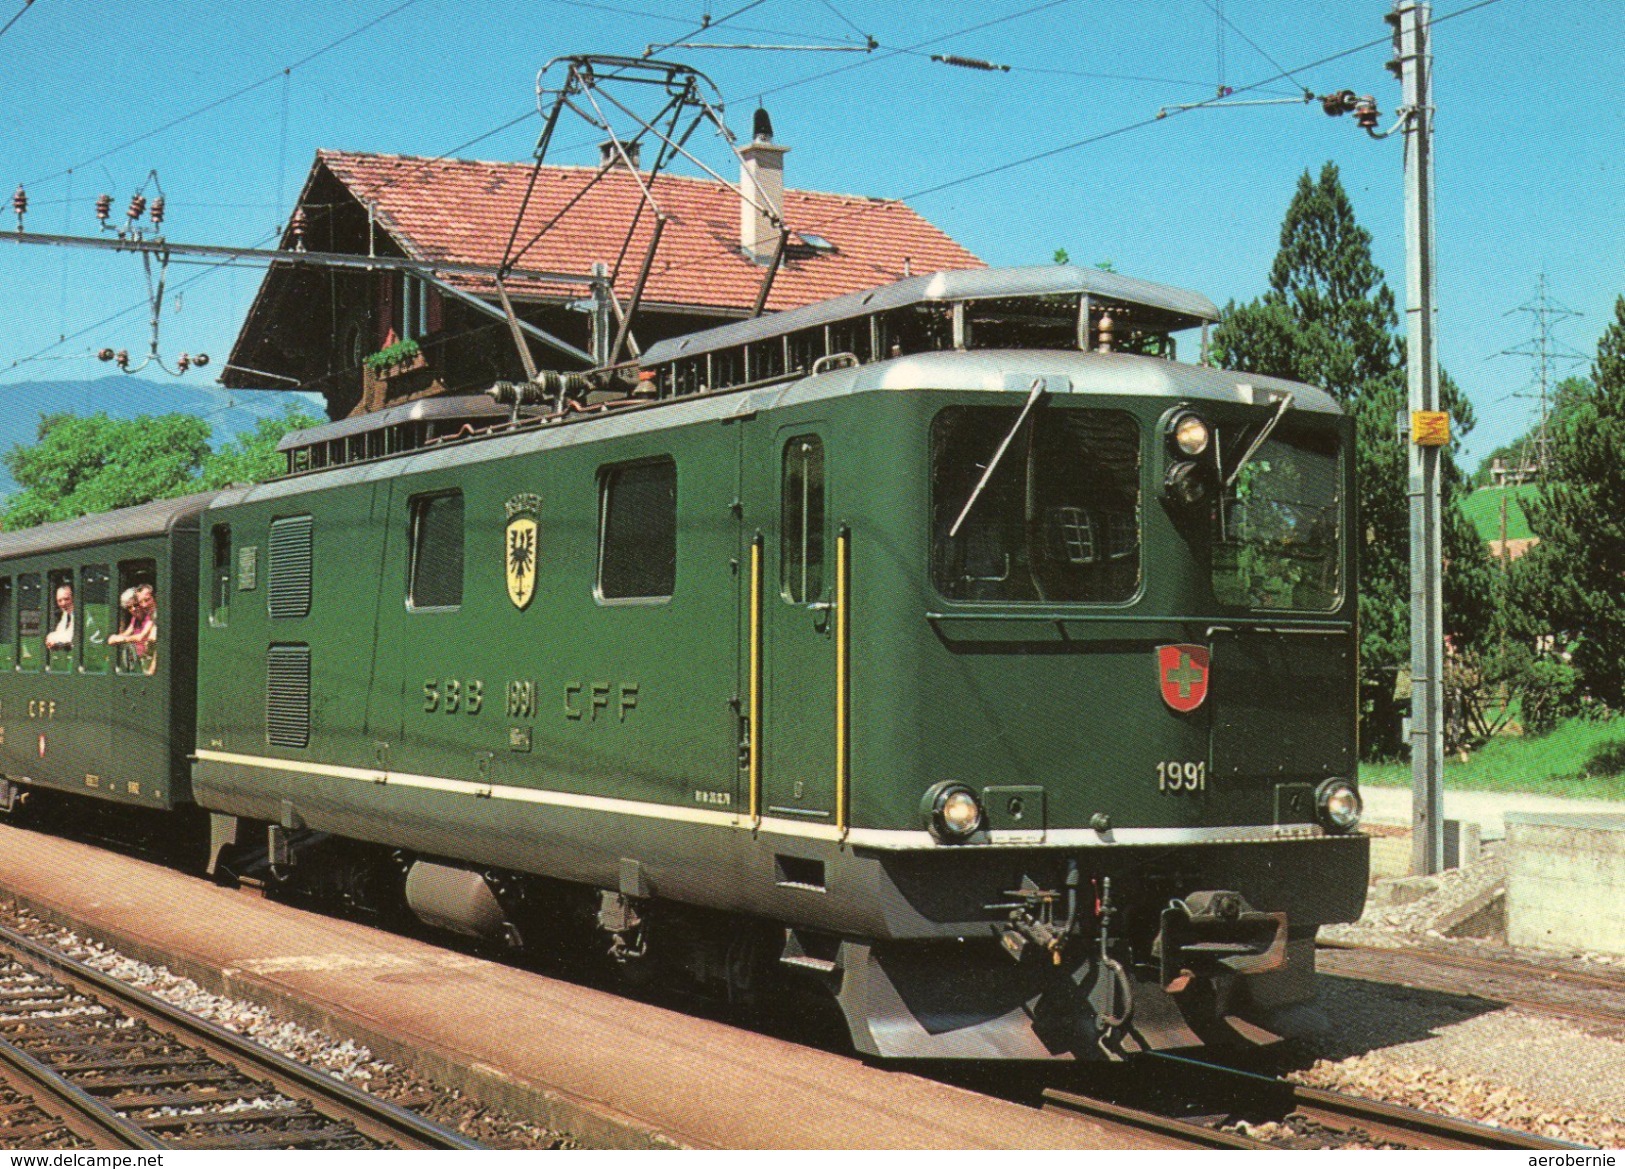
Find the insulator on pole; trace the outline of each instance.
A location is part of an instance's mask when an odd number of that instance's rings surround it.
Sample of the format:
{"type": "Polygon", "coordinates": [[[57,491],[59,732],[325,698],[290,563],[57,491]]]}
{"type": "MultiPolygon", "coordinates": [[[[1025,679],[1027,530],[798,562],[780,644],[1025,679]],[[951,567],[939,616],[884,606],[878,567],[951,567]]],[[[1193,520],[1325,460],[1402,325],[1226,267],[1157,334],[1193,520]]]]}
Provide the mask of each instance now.
{"type": "Polygon", "coordinates": [[[155,228],[161,227],[165,214],[165,198],[161,194],[153,202],[150,209],[150,218],[155,228]]]}
{"type": "Polygon", "coordinates": [[[1356,109],[1360,99],[1352,90],[1346,89],[1322,96],[1320,100],[1324,111],[1329,116],[1340,116],[1356,109]]]}
{"type": "Polygon", "coordinates": [[[17,218],[17,230],[22,233],[24,226],[24,219],[28,206],[28,198],[24,188],[20,183],[13,196],[12,202],[17,218]]]}
{"type": "Polygon", "coordinates": [[[98,359],[103,362],[109,362],[113,360],[115,356],[114,350],[109,347],[101,349],[97,354],[98,359]]]}
{"type": "Polygon", "coordinates": [[[111,195],[104,193],[96,199],[96,214],[99,221],[105,226],[110,216],[112,200],[111,195]]]}
{"type": "Polygon", "coordinates": [[[115,353],[114,358],[115,362],[121,370],[127,369],[129,364],[129,355],[127,350],[121,349],[115,353]]]}
{"type": "Polygon", "coordinates": [[[191,365],[191,358],[187,353],[183,352],[178,357],[176,363],[178,373],[185,373],[191,365]]]}
{"type": "Polygon", "coordinates": [[[147,203],[145,196],[138,192],[131,197],[127,213],[128,219],[132,222],[139,219],[145,211],[147,203]]]}

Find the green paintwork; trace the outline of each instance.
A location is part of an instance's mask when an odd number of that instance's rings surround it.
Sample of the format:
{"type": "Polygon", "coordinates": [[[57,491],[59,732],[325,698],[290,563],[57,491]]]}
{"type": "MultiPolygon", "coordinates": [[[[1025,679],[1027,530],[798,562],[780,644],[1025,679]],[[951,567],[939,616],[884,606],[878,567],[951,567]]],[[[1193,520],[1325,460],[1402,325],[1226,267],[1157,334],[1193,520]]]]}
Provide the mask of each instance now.
{"type": "MultiPolygon", "coordinates": [[[[835,530],[852,530],[852,822],[855,827],[920,829],[920,795],[936,781],[1043,787],[1050,829],[1083,827],[1102,812],[1118,827],[1185,827],[1272,823],[1276,782],[1316,780],[1352,764],[1352,705],[1307,712],[1334,746],[1313,759],[1250,759],[1197,794],[1158,791],[1159,762],[1225,763],[1210,757],[1216,703],[1182,716],[1162,704],[1154,664],[1158,644],[1213,642],[1213,627],[1312,630],[1251,638],[1312,642],[1352,666],[1353,591],[1336,613],[1253,616],[1221,611],[1212,599],[1201,541],[1181,532],[1161,502],[1163,398],[1078,394],[1048,408],[1127,410],[1142,427],[1144,586],[1128,605],[1059,607],[946,603],[929,584],[928,427],[948,404],[1020,403],[1022,394],[885,391],[836,397],[729,419],[591,441],[595,421],[576,422],[581,442],[502,459],[479,441],[448,449],[438,470],[396,474],[417,463],[381,464],[365,482],[330,488],[322,474],[285,486],[277,497],[216,508],[204,524],[231,523],[236,544],[263,544],[272,518],[308,512],[315,517],[315,595],[308,620],[268,619],[263,589],[236,591],[228,625],[202,624],[200,744],[220,750],[691,808],[744,806],[739,717],[746,690],[749,539],[761,531],[764,551],[764,806],[794,807],[827,824],[833,806],[834,650],[828,611],[787,601],[779,591],[779,482],[785,441],[806,433],[824,439],[828,495],[824,600],[832,588],[835,530]],[[606,465],[661,456],[677,461],[679,532],[676,592],[667,602],[604,602],[594,597],[599,473],[606,465]],[[463,491],[467,533],[462,606],[454,612],[412,612],[405,603],[411,497],[451,489],[463,491]],[[274,642],[309,643],[313,657],[312,737],[308,752],[267,747],[263,722],[264,648],[274,642]],[[510,601],[505,579],[505,502],[520,492],[540,497],[536,594],[523,611],[510,601]],[[510,685],[534,697],[533,710],[506,713],[510,685]]],[[[1261,418],[1263,409],[1208,402],[1209,416],[1261,418]]],[[[1287,425],[1347,427],[1347,421],[1321,413],[1287,425]]]]}
{"type": "MultiPolygon", "coordinates": [[[[84,565],[109,565],[112,577],[109,613],[89,626],[81,609],[79,633],[116,631],[118,565],[124,561],[151,560],[156,564],[159,611],[158,666],[153,674],[111,668],[116,657],[104,647],[85,658],[82,643],[68,654],[53,652],[49,669],[37,668],[43,655],[43,635],[16,642],[15,593],[9,641],[0,645],[0,774],[37,785],[150,808],[168,809],[191,802],[189,754],[193,742],[194,614],[197,609],[197,529],[195,519],[183,521],[163,535],[82,546],[67,538],[60,549],[7,556],[0,553],[0,579],[72,570],[76,583],[84,565]]],[[[43,629],[50,630],[53,614],[47,607],[43,629]]]]}

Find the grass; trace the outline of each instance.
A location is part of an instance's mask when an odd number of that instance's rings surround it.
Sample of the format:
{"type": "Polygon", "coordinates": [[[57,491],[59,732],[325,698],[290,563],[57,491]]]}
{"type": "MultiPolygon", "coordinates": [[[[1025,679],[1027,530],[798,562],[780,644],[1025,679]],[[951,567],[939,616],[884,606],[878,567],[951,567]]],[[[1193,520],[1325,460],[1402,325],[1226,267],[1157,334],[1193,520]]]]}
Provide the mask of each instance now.
{"type": "MultiPolygon", "coordinates": [[[[1570,719],[1545,736],[1500,735],[1464,761],[1450,756],[1445,762],[1444,783],[1447,790],[1528,792],[1572,798],[1625,800],[1625,715],[1607,719],[1570,719]]],[[[1360,764],[1360,783],[1375,786],[1408,786],[1411,781],[1410,764],[1405,761],[1360,764]]]]}
{"type": "Polygon", "coordinates": [[[1500,510],[1503,497],[1507,502],[1507,540],[1529,539],[1533,536],[1522,508],[1522,501],[1535,495],[1539,489],[1537,484],[1527,483],[1506,487],[1485,487],[1474,491],[1462,500],[1462,511],[1474,526],[1480,538],[1487,542],[1500,540],[1500,510]]]}

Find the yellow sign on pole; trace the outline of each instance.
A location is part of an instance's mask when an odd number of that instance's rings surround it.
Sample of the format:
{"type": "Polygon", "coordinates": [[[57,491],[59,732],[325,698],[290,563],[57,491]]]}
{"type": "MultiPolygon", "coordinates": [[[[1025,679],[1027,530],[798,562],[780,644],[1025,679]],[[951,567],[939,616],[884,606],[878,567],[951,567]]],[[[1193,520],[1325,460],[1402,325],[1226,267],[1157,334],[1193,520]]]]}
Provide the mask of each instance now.
{"type": "Polygon", "coordinates": [[[1411,414],[1411,439],[1414,444],[1425,447],[1442,447],[1448,445],[1450,441],[1449,414],[1442,411],[1416,411],[1411,414]]]}

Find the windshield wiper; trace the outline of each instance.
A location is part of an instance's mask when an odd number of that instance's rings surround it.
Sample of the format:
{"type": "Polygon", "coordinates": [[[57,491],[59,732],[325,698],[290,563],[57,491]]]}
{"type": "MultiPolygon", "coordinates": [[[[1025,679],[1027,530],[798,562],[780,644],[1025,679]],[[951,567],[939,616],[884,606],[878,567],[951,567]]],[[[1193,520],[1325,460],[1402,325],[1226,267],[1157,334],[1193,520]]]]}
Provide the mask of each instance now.
{"type": "Polygon", "coordinates": [[[1294,394],[1286,391],[1278,401],[1274,414],[1268,419],[1224,481],[1224,487],[1228,489],[1234,485],[1241,471],[1254,456],[1279,423],[1284,415],[1294,402],[1294,394]]]}
{"type": "Polygon", "coordinates": [[[1028,398],[1012,427],[999,445],[985,470],[948,533],[950,539],[954,539],[993,476],[1012,442],[1021,429],[1030,414],[1047,392],[1044,377],[1036,377],[1033,382],[1028,398]]]}

